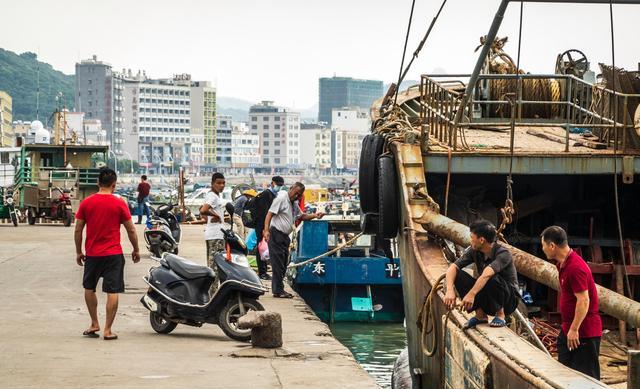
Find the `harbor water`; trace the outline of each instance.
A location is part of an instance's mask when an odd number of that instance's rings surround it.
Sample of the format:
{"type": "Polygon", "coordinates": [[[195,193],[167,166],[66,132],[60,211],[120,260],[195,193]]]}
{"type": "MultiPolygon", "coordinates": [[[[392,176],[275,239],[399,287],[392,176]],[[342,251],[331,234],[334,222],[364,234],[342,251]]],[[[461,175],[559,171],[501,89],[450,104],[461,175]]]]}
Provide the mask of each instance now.
{"type": "Polygon", "coordinates": [[[376,381],[383,388],[391,388],[391,379],[394,363],[397,357],[407,344],[405,328],[402,323],[365,323],[343,322],[330,325],[333,336],[351,351],[357,361],[376,381]]]}

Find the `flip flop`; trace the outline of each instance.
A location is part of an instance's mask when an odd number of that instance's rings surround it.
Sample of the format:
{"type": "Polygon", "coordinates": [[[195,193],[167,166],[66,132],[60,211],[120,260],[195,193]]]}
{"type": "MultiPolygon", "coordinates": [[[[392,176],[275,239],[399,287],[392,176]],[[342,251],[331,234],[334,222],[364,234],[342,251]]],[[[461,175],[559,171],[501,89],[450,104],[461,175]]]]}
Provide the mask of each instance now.
{"type": "Polygon", "coordinates": [[[503,327],[507,325],[505,320],[501,319],[497,317],[494,317],[494,318],[489,325],[492,327],[496,328],[503,327]]]}
{"type": "Polygon", "coordinates": [[[81,334],[84,336],[90,338],[99,338],[100,336],[97,332],[100,330],[86,330],[81,334]]]}
{"type": "Polygon", "coordinates": [[[282,292],[284,293],[274,294],[273,297],[276,298],[283,298],[290,299],[294,297],[295,296],[291,294],[286,292],[282,292]]]}
{"type": "Polygon", "coordinates": [[[115,335],[105,336],[104,335],[104,340],[114,340],[118,339],[118,336],[114,334],[115,335]]]}
{"type": "Polygon", "coordinates": [[[488,323],[488,319],[478,319],[477,317],[473,317],[467,321],[463,326],[462,329],[465,330],[473,328],[480,324],[484,324],[488,323]]]}

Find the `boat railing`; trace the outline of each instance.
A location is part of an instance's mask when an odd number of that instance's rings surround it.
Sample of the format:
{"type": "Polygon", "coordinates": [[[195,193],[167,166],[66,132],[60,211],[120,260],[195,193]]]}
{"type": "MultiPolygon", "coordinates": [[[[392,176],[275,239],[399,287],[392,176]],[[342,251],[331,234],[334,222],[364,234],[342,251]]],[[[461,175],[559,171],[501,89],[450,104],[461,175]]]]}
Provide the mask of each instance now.
{"type": "Polygon", "coordinates": [[[519,127],[563,127],[565,131],[565,151],[569,150],[569,133],[589,131],[598,137],[598,142],[624,150],[632,146],[629,137],[634,128],[633,115],[640,102],[640,94],[631,94],[614,91],[598,84],[592,84],[572,75],[547,74],[482,74],[478,76],[473,96],[469,97],[464,108],[459,106],[465,87],[464,82],[452,78],[469,79],[469,74],[425,75],[421,77],[420,91],[421,115],[422,123],[428,125],[430,136],[456,150],[464,148],[463,137],[465,128],[492,129],[509,127],[511,119],[511,108],[515,108],[515,125],[519,127]],[[462,115],[456,115],[459,108],[464,110],[462,115]]]}

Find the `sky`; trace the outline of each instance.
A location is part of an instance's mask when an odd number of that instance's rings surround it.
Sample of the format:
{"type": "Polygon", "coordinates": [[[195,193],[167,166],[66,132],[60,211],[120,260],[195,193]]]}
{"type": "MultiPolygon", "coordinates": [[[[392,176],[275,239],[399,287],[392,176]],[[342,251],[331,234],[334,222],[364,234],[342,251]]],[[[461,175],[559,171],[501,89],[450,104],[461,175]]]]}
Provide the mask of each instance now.
{"type": "MultiPolygon", "coordinates": [[[[219,95],[255,101],[272,100],[283,106],[306,109],[318,102],[318,77],[343,76],[382,80],[386,83],[397,80],[412,0],[199,0],[99,0],[25,0],[19,1],[1,0],[3,13],[0,47],[20,53],[27,51],[36,52],[41,60],[68,74],[74,74],[75,62],[96,55],[117,69],[145,70],[150,77],[163,78],[179,73],[190,73],[195,80],[211,80],[217,85],[219,95]]],[[[597,62],[611,63],[609,5],[525,3],[520,66],[527,71],[553,73],[557,54],[575,47],[585,52],[597,73],[597,62]]],[[[418,80],[421,74],[434,72],[469,73],[478,56],[474,51],[480,36],[487,34],[499,0],[449,0],[429,39],[406,79],[418,80]]],[[[637,37],[637,24],[640,20],[640,6],[614,5],[616,65],[636,71],[640,59],[640,41],[637,37]]],[[[407,50],[410,57],[426,30],[442,1],[417,1],[407,50]]],[[[505,49],[515,60],[517,49],[519,3],[509,4],[499,35],[510,37],[505,49]]]]}

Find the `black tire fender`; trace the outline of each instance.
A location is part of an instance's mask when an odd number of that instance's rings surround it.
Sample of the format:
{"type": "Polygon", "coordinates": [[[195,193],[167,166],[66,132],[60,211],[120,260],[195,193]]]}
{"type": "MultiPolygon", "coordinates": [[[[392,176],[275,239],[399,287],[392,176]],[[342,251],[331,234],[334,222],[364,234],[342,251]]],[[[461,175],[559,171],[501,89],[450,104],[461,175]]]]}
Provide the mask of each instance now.
{"type": "Polygon", "coordinates": [[[364,139],[360,158],[359,177],[359,183],[360,205],[363,213],[378,213],[378,182],[380,177],[378,168],[377,159],[382,153],[385,140],[383,136],[375,134],[369,134],[364,139]]]}
{"type": "Polygon", "coordinates": [[[378,165],[379,173],[381,178],[378,182],[378,198],[379,214],[378,232],[381,237],[385,239],[391,239],[396,237],[399,227],[399,202],[397,173],[394,159],[392,155],[383,155],[378,158],[378,165]]]}
{"type": "Polygon", "coordinates": [[[377,234],[379,229],[378,224],[378,214],[374,213],[363,213],[360,216],[361,233],[362,232],[369,235],[377,234]]]}

